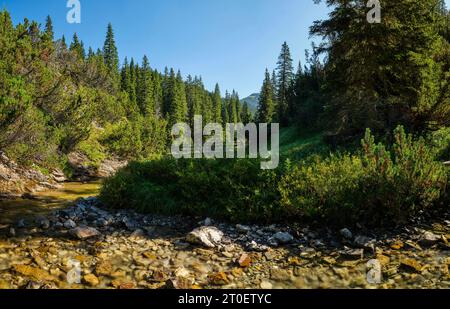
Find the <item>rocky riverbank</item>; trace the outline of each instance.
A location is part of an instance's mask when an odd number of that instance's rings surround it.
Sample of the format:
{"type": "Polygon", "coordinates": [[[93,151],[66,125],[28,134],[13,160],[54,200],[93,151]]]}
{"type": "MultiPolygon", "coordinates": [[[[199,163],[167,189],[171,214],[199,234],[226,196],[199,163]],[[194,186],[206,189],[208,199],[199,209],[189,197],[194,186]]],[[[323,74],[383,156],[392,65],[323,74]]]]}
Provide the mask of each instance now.
{"type": "Polygon", "coordinates": [[[234,225],[207,220],[141,215],[131,211],[113,211],[103,208],[96,198],[79,199],[72,207],[52,212],[49,216],[19,221],[13,226],[2,226],[0,246],[0,288],[147,288],[151,289],[166,288],[355,288],[450,288],[450,278],[448,270],[450,263],[449,247],[450,223],[448,214],[438,222],[427,224],[417,222],[409,227],[396,230],[367,231],[362,227],[357,231],[348,230],[312,229],[307,227],[257,226],[234,225]],[[368,271],[372,279],[368,281],[368,271]],[[377,273],[381,281],[377,282],[377,273]]]}
{"type": "Polygon", "coordinates": [[[22,197],[29,198],[35,193],[51,189],[50,190],[60,189],[66,181],[76,181],[85,182],[97,179],[109,177],[113,175],[121,168],[127,165],[127,161],[116,158],[105,159],[96,166],[93,166],[89,159],[85,155],[75,152],[68,155],[68,163],[72,170],[72,174],[69,180],[63,172],[57,169],[52,170],[48,173],[44,174],[36,167],[22,167],[12,160],[4,153],[0,151],[0,198],[7,199],[22,197]]]}
{"type": "Polygon", "coordinates": [[[9,159],[6,154],[0,151],[0,198],[16,198],[26,194],[30,194],[49,189],[55,189],[61,187],[60,183],[65,181],[66,179],[63,173],[57,170],[52,171],[49,175],[45,175],[37,169],[21,167],[12,160],[9,159]]]}

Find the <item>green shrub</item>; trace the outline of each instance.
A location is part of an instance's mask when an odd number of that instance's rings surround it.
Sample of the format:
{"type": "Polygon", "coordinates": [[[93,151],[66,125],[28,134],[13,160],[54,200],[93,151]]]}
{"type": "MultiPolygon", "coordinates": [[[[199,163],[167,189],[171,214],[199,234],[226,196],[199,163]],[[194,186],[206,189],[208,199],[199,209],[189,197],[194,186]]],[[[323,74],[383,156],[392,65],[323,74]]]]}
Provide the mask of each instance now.
{"type": "Polygon", "coordinates": [[[144,162],[135,162],[105,182],[100,196],[107,205],[118,208],[132,208],[140,211],[164,214],[179,214],[197,216],[210,216],[237,221],[281,221],[318,220],[338,224],[349,224],[360,222],[378,224],[402,222],[420,212],[440,205],[447,198],[448,172],[441,162],[434,160],[435,152],[427,146],[424,139],[415,140],[400,128],[395,131],[395,143],[387,150],[383,144],[376,144],[369,130],[362,142],[362,149],[356,154],[336,154],[325,158],[313,156],[300,164],[287,161],[275,171],[261,171],[258,160],[178,160],[166,158],[144,162]]]}
{"type": "Polygon", "coordinates": [[[368,130],[362,144],[362,152],[358,155],[348,155],[334,156],[307,166],[299,166],[284,175],[279,187],[282,198],[281,206],[298,218],[300,216],[325,218],[342,224],[363,221],[376,224],[383,223],[401,222],[421,211],[437,205],[446,193],[448,178],[445,168],[440,162],[434,160],[433,151],[427,147],[423,139],[413,140],[412,136],[407,136],[400,126],[395,132],[395,143],[390,152],[381,144],[376,145],[373,137],[368,130]]]}
{"type": "Polygon", "coordinates": [[[134,162],[115,176],[105,181],[101,194],[101,197],[106,204],[118,208],[125,208],[130,207],[140,211],[165,214],[177,214],[211,216],[233,220],[262,220],[275,219],[279,207],[273,207],[278,199],[278,194],[276,188],[279,176],[274,172],[260,170],[259,162],[251,160],[176,160],[169,158],[156,160],[140,163],[134,162]]]}

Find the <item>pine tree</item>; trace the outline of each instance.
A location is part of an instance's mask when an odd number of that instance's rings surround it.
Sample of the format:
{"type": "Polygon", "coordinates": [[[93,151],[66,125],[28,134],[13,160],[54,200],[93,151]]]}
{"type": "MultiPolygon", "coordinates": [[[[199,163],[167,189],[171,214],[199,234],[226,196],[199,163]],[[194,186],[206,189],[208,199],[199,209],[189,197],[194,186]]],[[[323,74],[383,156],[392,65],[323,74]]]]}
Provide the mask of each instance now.
{"type": "Polygon", "coordinates": [[[85,59],[85,51],[83,42],[80,42],[76,33],[75,33],[73,37],[73,40],[70,46],[70,51],[75,52],[77,56],[81,59],[85,59]]]}
{"type": "Polygon", "coordinates": [[[103,54],[105,63],[107,66],[113,78],[114,79],[118,78],[119,74],[119,60],[118,51],[115,42],[113,29],[111,23],[109,23],[107,28],[107,32],[105,41],[103,49],[103,54]]]}
{"type": "Polygon", "coordinates": [[[314,22],[310,34],[320,36],[325,40],[320,49],[326,56],[326,80],[324,89],[328,97],[326,111],[336,136],[349,137],[362,136],[368,127],[381,134],[392,131],[400,124],[410,131],[419,132],[448,124],[450,120],[450,104],[448,104],[448,91],[450,83],[450,77],[448,73],[449,45],[437,29],[441,26],[443,15],[435,12],[442,0],[413,1],[407,0],[390,1],[383,7],[381,23],[377,24],[367,23],[366,0],[348,1],[328,0],[327,3],[333,10],[328,20],[314,22]]]}
{"type": "Polygon", "coordinates": [[[138,86],[137,99],[137,103],[143,115],[155,115],[156,113],[155,104],[154,89],[151,70],[149,62],[147,56],[143,56],[142,66],[140,70],[139,69],[138,86]]]}
{"type": "Polygon", "coordinates": [[[48,40],[52,41],[54,40],[54,36],[53,25],[52,20],[50,16],[47,16],[46,21],[45,30],[45,34],[48,40]]]}
{"type": "Polygon", "coordinates": [[[260,123],[272,123],[274,119],[275,113],[275,108],[273,100],[273,87],[271,81],[271,77],[269,71],[266,69],[265,77],[261,91],[258,107],[257,116],[257,121],[260,123]]]}
{"type": "Polygon", "coordinates": [[[241,112],[241,119],[242,123],[247,124],[252,122],[252,114],[250,110],[247,102],[245,101],[244,101],[241,112]]]}
{"type": "Polygon", "coordinates": [[[291,57],[290,50],[288,44],[284,41],[282,48],[278,61],[277,66],[277,78],[278,82],[277,87],[277,96],[278,114],[278,118],[280,125],[284,126],[288,125],[289,118],[288,111],[288,96],[289,88],[291,84],[293,77],[293,61],[291,57]]]}
{"type": "Polygon", "coordinates": [[[222,119],[224,127],[227,123],[230,123],[229,107],[230,101],[230,95],[228,91],[229,90],[226,90],[225,95],[225,99],[223,100],[222,109],[222,119]]]}
{"type": "Polygon", "coordinates": [[[213,97],[214,119],[216,123],[222,124],[222,99],[219,85],[216,82],[216,84],[213,96],[213,97]]]}
{"type": "Polygon", "coordinates": [[[63,35],[61,39],[61,47],[64,51],[65,50],[67,49],[67,45],[65,36],[63,35]]]}

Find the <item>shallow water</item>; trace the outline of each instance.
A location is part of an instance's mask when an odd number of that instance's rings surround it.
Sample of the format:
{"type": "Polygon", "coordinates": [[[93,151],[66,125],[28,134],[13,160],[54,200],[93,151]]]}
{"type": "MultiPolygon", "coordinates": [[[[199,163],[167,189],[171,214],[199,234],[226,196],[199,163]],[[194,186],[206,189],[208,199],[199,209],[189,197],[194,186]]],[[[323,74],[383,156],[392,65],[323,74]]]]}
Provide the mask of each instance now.
{"type": "Polygon", "coordinates": [[[25,219],[39,215],[44,215],[56,209],[60,209],[66,207],[69,203],[74,201],[79,198],[99,195],[98,194],[100,190],[101,182],[96,182],[84,183],[78,182],[66,183],[63,188],[55,190],[50,190],[37,193],[34,194],[35,199],[24,199],[20,198],[16,199],[12,199],[0,200],[0,225],[9,225],[15,223],[20,219],[25,219]]]}

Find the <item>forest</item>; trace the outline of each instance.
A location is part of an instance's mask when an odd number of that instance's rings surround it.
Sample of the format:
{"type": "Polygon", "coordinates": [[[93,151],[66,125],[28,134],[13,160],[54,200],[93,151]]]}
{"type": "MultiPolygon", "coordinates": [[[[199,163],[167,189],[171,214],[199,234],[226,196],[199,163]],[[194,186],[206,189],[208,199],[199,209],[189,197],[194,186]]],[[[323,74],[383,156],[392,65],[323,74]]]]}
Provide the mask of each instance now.
{"type": "Polygon", "coordinates": [[[236,91],[222,93],[218,84],[213,91],[206,90],[200,76],[183,78],[181,72],[169,67],[162,72],[153,69],[147,55],[140,60],[119,57],[112,25],[108,24],[103,49],[94,51],[75,34],[69,42],[65,37],[55,38],[51,16],[42,27],[38,22],[26,20],[14,26],[8,11],[0,12],[0,149],[20,165],[33,167],[43,172],[60,169],[70,178],[72,172],[67,157],[74,152],[83,154],[94,167],[107,158],[119,158],[131,162],[115,176],[104,181],[101,198],[109,207],[137,209],[144,212],[169,214],[208,215],[229,220],[272,221],[320,219],[340,224],[368,220],[375,224],[405,220],[426,209],[433,211],[449,205],[449,170],[444,164],[450,157],[450,16],[442,0],[416,1],[386,1],[383,7],[383,18],[380,24],[366,23],[366,1],[345,1],[327,0],[327,4],[332,10],[328,20],[317,21],[310,27],[310,35],[322,40],[306,51],[307,63],[294,65],[288,43],[283,43],[275,71],[265,70],[257,111],[254,115],[246,103],[242,103],[236,91]],[[170,156],[171,127],[183,121],[193,127],[195,116],[203,116],[203,123],[279,123],[282,129],[282,150],[280,167],[273,171],[259,170],[259,160],[251,159],[177,160],[170,156]]]}

